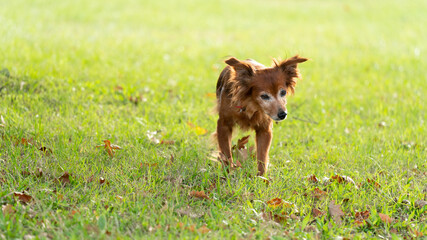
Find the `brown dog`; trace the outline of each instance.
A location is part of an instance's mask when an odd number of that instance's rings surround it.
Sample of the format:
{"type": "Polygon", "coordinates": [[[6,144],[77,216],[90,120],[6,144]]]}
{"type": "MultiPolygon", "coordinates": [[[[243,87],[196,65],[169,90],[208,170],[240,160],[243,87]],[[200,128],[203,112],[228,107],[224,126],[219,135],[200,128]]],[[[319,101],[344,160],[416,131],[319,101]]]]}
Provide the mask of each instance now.
{"type": "Polygon", "coordinates": [[[219,77],[216,88],[217,106],[219,116],[216,133],[220,151],[224,154],[227,159],[224,164],[229,165],[233,163],[231,148],[231,142],[232,132],[235,125],[239,125],[241,129],[246,130],[253,129],[256,133],[256,142],[258,169],[258,175],[262,175],[267,171],[268,163],[268,154],[272,138],[272,131],[273,121],[281,121],[287,118],[286,99],[287,92],[293,93],[298,79],[301,78],[297,65],[308,60],[297,55],[293,57],[280,62],[274,59],[274,63],[273,67],[267,67],[253,60],[249,60],[241,61],[233,57],[225,61],[229,66],[225,67],[219,77]]]}

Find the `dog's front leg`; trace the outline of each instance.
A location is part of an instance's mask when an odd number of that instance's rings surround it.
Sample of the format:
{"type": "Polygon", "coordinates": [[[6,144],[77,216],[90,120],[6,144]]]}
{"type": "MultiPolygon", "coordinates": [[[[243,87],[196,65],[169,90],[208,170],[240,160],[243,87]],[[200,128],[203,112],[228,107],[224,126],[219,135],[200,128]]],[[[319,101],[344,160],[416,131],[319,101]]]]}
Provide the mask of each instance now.
{"type": "Polygon", "coordinates": [[[256,129],[256,138],[257,152],[258,174],[260,176],[264,175],[267,170],[268,166],[268,160],[269,162],[268,156],[272,138],[272,132],[271,128],[266,128],[268,129],[262,128],[264,129],[256,129]]]}
{"type": "Polygon", "coordinates": [[[230,126],[227,122],[220,118],[219,117],[217,124],[217,134],[218,142],[220,150],[225,156],[227,158],[225,163],[223,164],[228,165],[232,164],[232,157],[231,146],[232,130],[232,126],[230,126]]]}

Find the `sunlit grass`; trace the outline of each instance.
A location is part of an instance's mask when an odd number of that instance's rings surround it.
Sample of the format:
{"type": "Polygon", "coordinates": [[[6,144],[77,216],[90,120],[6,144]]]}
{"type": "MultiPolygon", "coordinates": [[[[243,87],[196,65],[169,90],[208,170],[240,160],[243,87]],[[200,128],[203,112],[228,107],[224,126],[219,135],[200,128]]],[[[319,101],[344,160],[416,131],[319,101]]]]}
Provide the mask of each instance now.
{"type": "MultiPolygon", "coordinates": [[[[0,74],[0,114],[4,120],[0,129],[0,205],[12,207],[13,212],[0,211],[0,238],[22,238],[26,235],[42,238],[222,238],[227,239],[280,237],[331,238],[339,236],[356,239],[426,235],[426,208],[418,208],[415,201],[426,200],[426,109],[424,101],[427,90],[425,53],[427,36],[425,14],[427,7],[424,1],[403,2],[399,1],[360,2],[324,1],[156,1],[41,1],[16,0],[0,2],[0,69],[6,68],[11,75],[0,74]],[[216,115],[212,112],[215,102],[208,93],[214,93],[217,78],[224,65],[223,60],[230,55],[243,59],[251,58],[268,65],[273,57],[285,58],[296,54],[311,59],[300,66],[304,78],[298,85],[296,94],[288,99],[289,119],[275,126],[270,158],[269,185],[255,176],[256,166],[254,159],[245,160],[241,169],[227,176],[209,157],[214,147],[209,136],[216,128],[216,115]],[[352,177],[356,184],[336,184],[310,183],[306,178],[313,174],[319,179],[336,175],[352,177]],[[335,224],[328,214],[328,205],[333,199],[346,214],[342,225],[335,224]],[[291,203],[295,208],[270,209],[266,202],[276,197],[291,203]],[[107,139],[123,148],[110,157],[103,148],[95,148],[107,139]],[[369,223],[361,227],[355,224],[355,212],[370,210],[369,223]],[[23,191],[32,196],[34,201],[27,205],[19,204],[12,193],[23,191]],[[70,184],[62,186],[55,181],[65,172],[71,173],[70,184]],[[206,192],[210,199],[198,200],[188,195],[193,190],[206,192]],[[169,145],[155,144],[148,135],[155,130],[157,139],[175,141],[169,145]],[[378,213],[386,214],[396,220],[391,225],[383,224],[378,213]],[[326,191],[327,195],[318,199],[311,197],[315,187],[326,191]],[[187,122],[208,130],[207,135],[198,135],[187,122]],[[276,223],[265,216],[271,212],[287,219],[276,223]],[[325,215],[313,218],[312,208],[320,209],[325,215]],[[51,155],[40,152],[39,147],[51,149],[51,155]],[[40,178],[32,173],[39,168],[44,172],[40,178]],[[374,179],[381,187],[367,183],[367,179],[374,179]],[[22,138],[32,141],[32,145],[22,144],[22,138]],[[137,104],[129,100],[131,96],[140,100],[137,104]],[[203,225],[212,231],[203,234],[203,225]],[[108,182],[100,185],[101,176],[108,182]]],[[[233,142],[244,134],[237,133],[233,142]]]]}

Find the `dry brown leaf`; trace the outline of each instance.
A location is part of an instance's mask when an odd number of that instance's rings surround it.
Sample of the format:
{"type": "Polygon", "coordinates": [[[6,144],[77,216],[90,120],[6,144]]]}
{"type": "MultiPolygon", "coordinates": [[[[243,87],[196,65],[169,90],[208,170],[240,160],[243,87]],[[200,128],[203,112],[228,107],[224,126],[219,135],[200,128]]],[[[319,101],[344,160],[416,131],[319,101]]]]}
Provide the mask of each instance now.
{"type": "Polygon", "coordinates": [[[321,216],[324,214],[323,212],[316,208],[313,208],[312,210],[312,214],[314,218],[321,216]]]}
{"type": "Polygon", "coordinates": [[[272,199],[268,201],[267,202],[268,206],[271,207],[275,208],[280,206],[282,205],[284,201],[280,198],[275,198],[273,199],[272,199]]]}
{"type": "Polygon", "coordinates": [[[393,222],[393,219],[387,215],[385,214],[379,213],[379,216],[381,220],[385,223],[390,224],[393,222]]]}
{"type": "Polygon", "coordinates": [[[175,144],[175,141],[173,140],[161,140],[160,144],[163,145],[171,145],[175,144]]]}
{"type": "Polygon", "coordinates": [[[268,201],[267,202],[268,206],[272,208],[282,207],[283,208],[294,208],[295,206],[294,204],[283,200],[280,198],[275,198],[268,201]]]}
{"type": "Polygon", "coordinates": [[[334,175],[336,176],[332,176],[330,179],[338,182],[339,183],[351,183],[355,185],[355,184],[354,180],[347,176],[334,175]]]}
{"type": "Polygon", "coordinates": [[[270,179],[267,178],[262,176],[258,176],[256,177],[260,179],[267,185],[271,184],[270,183],[270,179]]]}
{"type": "Polygon", "coordinates": [[[235,147],[238,149],[243,149],[247,147],[245,146],[249,141],[250,135],[248,135],[240,139],[238,139],[237,145],[235,147]]]}
{"type": "Polygon", "coordinates": [[[114,89],[114,91],[119,92],[123,91],[123,87],[119,85],[116,85],[114,89]]]}
{"type": "Polygon", "coordinates": [[[15,146],[19,145],[20,144],[27,146],[28,145],[32,146],[34,142],[32,138],[31,139],[21,138],[20,140],[16,140],[15,142],[15,146]]]}
{"type": "Polygon", "coordinates": [[[365,211],[359,212],[355,212],[355,219],[359,221],[363,221],[369,218],[370,214],[371,213],[367,210],[365,211]]]}
{"type": "Polygon", "coordinates": [[[59,183],[63,185],[70,184],[70,174],[68,172],[64,172],[62,176],[60,176],[57,180],[59,183]]]}
{"type": "Polygon", "coordinates": [[[7,204],[2,206],[2,211],[4,215],[11,215],[15,213],[16,211],[12,205],[11,204],[7,204]]]}
{"type": "Polygon", "coordinates": [[[335,201],[331,201],[328,206],[329,215],[330,215],[335,222],[339,225],[342,223],[342,219],[340,219],[344,216],[344,212],[341,209],[340,205],[339,204],[337,205],[336,206],[335,201]]]}
{"type": "Polygon", "coordinates": [[[139,102],[145,102],[148,100],[141,95],[138,96],[129,96],[129,101],[136,105],[138,105],[139,102]]]}
{"type": "Polygon", "coordinates": [[[373,186],[378,189],[379,188],[382,186],[374,180],[372,179],[367,178],[367,182],[373,186]]]}
{"type": "Polygon", "coordinates": [[[140,167],[145,167],[143,166],[147,167],[151,167],[156,168],[158,165],[158,163],[142,163],[141,162],[140,167]]]}
{"type": "Polygon", "coordinates": [[[194,130],[197,135],[203,135],[207,134],[208,131],[205,129],[195,125],[193,123],[189,122],[187,122],[187,124],[190,128],[194,130]]]}
{"type": "Polygon", "coordinates": [[[360,227],[360,226],[364,226],[366,223],[366,221],[364,220],[355,220],[354,223],[356,225],[360,227]]]}
{"type": "Polygon", "coordinates": [[[48,156],[49,155],[53,153],[51,149],[44,147],[40,147],[39,150],[44,153],[44,154],[48,156]]]}
{"type": "Polygon", "coordinates": [[[193,224],[191,225],[187,228],[190,232],[195,232],[196,228],[197,227],[193,224]]]}
{"type": "Polygon", "coordinates": [[[210,229],[205,226],[203,226],[199,228],[198,231],[199,232],[203,234],[205,234],[211,231],[210,229]]]}
{"type": "Polygon", "coordinates": [[[104,148],[111,157],[115,156],[114,155],[114,149],[118,150],[123,149],[120,146],[112,144],[111,143],[109,140],[104,140],[104,145],[99,145],[95,147],[104,147],[104,148]]]}
{"type": "Polygon", "coordinates": [[[423,232],[419,232],[419,231],[413,228],[409,227],[409,231],[417,238],[425,236],[424,235],[424,234],[423,232]]]}
{"type": "Polygon", "coordinates": [[[184,227],[184,223],[180,222],[178,222],[177,225],[178,228],[183,229],[184,227]]]}
{"type": "Polygon", "coordinates": [[[319,188],[316,187],[313,191],[312,193],[312,197],[318,200],[322,198],[323,197],[328,195],[327,192],[324,191],[319,189],[319,188]]]}
{"type": "Polygon", "coordinates": [[[14,192],[14,196],[19,199],[18,200],[18,201],[24,204],[26,204],[32,201],[32,196],[29,195],[23,192],[22,193],[20,192],[14,192]]]}
{"type": "Polygon", "coordinates": [[[309,182],[314,183],[318,183],[319,181],[315,175],[314,174],[309,176],[308,175],[307,179],[309,182]]]}
{"type": "Polygon", "coordinates": [[[109,185],[109,182],[104,179],[106,178],[100,177],[99,182],[100,185],[104,184],[104,183],[108,185],[109,185]]]}
{"type": "Polygon", "coordinates": [[[206,195],[204,191],[196,191],[194,190],[192,191],[188,194],[192,197],[194,197],[204,199],[209,199],[209,196],[206,195]]]}

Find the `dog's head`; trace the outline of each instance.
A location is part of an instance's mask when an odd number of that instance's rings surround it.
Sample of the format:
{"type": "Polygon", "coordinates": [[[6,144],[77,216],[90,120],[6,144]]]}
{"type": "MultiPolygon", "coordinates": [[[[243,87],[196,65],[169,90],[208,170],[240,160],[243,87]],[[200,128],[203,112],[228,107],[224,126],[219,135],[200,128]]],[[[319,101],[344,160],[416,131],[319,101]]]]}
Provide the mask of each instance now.
{"type": "Polygon", "coordinates": [[[269,116],[275,121],[281,121],[287,118],[286,99],[286,95],[294,92],[297,81],[301,76],[297,65],[309,59],[297,56],[281,61],[274,59],[273,67],[267,68],[261,68],[252,61],[241,61],[233,57],[225,61],[234,71],[234,75],[231,79],[232,87],[232,103],[238,105],[240,104],[246,108],[250,115],[257,111],[262,111],[269,116]]]}

